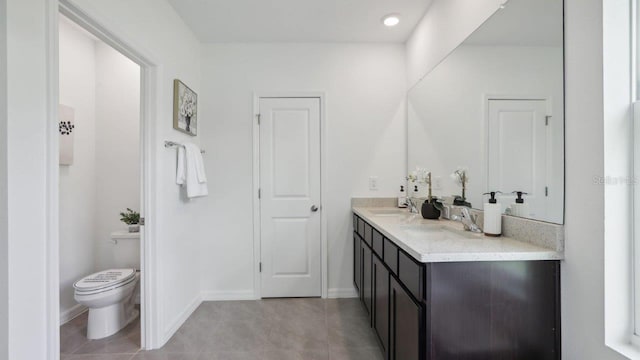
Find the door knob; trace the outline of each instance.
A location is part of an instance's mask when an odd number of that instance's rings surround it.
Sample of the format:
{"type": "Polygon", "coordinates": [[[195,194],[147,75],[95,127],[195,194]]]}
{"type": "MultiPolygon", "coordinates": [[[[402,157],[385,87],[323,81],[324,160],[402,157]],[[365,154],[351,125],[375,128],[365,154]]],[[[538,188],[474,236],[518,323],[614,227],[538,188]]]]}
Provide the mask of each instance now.
{"type": "Polygon", "coordinates": [[[311,211],[313,212],[317,212],[318,211],[318,207],[316,205],[312,205],[311,207],[311,211]]]}

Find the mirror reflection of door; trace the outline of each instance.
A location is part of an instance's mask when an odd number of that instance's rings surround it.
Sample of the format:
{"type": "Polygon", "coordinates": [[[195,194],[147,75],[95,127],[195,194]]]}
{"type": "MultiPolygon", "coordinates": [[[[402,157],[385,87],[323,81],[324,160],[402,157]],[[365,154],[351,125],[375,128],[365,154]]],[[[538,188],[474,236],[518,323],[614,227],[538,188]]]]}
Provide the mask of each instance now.
{"type": "Polygon", "coordinates": [[[516,191],[522,191],[528,193],[524,197],[526,213],[521,216],[543,220],[547,218],[547,208],[549,204],[548,174],[548,132],[547,101],[543,99],[491,99],[488,103],[488,130],[487,134],[488,154],[488,190],[499,190],[503,192],[499,197],[499,201],[503,206],[503,211],[511,204],[515,202],[516,196],[509,192],[516,191]]]}

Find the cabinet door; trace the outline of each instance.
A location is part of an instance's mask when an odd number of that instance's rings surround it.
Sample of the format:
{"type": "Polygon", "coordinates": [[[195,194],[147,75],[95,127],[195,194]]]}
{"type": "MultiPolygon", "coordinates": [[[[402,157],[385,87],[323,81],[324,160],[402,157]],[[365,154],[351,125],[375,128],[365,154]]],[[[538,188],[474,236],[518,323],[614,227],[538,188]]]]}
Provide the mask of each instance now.
{"type": "Polygon", "coordinates": [[[362,299],[367,310],[371,315],[372,305],[372,274],[371,261],[372,253],[370,248],[366,244],[363,239],[362,246],[362,299]]]}
{"type": "Polygon", "coordinates": [[[357,236],[355,232],[353,236],[354,240],[354,247],[353,252],[354,260],[353,271],[354,283],[357,293],[361,295],[362,270],[361,262],[362,256],[361,251],[361,241],[358,235],[357,236]]]}
{"type": "Polygon", "coordinates": [[[372,264],[373,264],[372,272],[373,276],[373,305],[372,324],[382,346],[386,359],[388,355],[389,333],[389,272],[382,262],[377,256],[373,256],[372,264]]]}
{"type": "Polygon", "coordinates": [[[394,277],[390,277],[390,360],[419,360],[422,353],[420,343],[420,334],[422,318],[422,307],[417,303],[413,299],[409,294],[397,281],[394,277]]]}

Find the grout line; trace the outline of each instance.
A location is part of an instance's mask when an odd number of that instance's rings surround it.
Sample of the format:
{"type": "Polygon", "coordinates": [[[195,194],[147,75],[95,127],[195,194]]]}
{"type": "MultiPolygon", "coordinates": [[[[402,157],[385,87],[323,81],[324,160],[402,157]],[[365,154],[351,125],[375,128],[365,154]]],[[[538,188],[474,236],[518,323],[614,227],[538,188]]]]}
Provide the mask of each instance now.
{"type": "Polygon", "coordinates": [[[328,356],[327,360],[329,360],[332,358],[331,351],[331,344],[329,328],[329,321],[328,319],[329,315],[329,311],[328,306],[329,302],[326,298],[324,302],[325,304],[325,324],[327,339],[327,356],[328,356]]]}

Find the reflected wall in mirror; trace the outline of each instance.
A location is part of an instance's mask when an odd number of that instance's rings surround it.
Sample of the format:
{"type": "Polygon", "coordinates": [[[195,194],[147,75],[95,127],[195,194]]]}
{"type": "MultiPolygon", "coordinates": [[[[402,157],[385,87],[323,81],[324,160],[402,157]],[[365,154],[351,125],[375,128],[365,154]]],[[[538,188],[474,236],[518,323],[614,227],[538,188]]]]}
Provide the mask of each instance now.
{"type": "Polygon", "coordinates": [[[508,214],[557,223],[563,223],[564,191],[564,95],[563,52],[563,0],[510,0],[504,8],[500,9],[408,92],[408,169],[425,168],[434,174],[434,194],[442,197],[460,194],[460,187],[449,175],[459,167],[468,169],[467,200],[473,208],[481,209],[488,198],[482,194],[493,190],[503,192],[497,199],[508,214]],[[524,205],[516,204],[515,190],[524,192],[524,205]]]}

